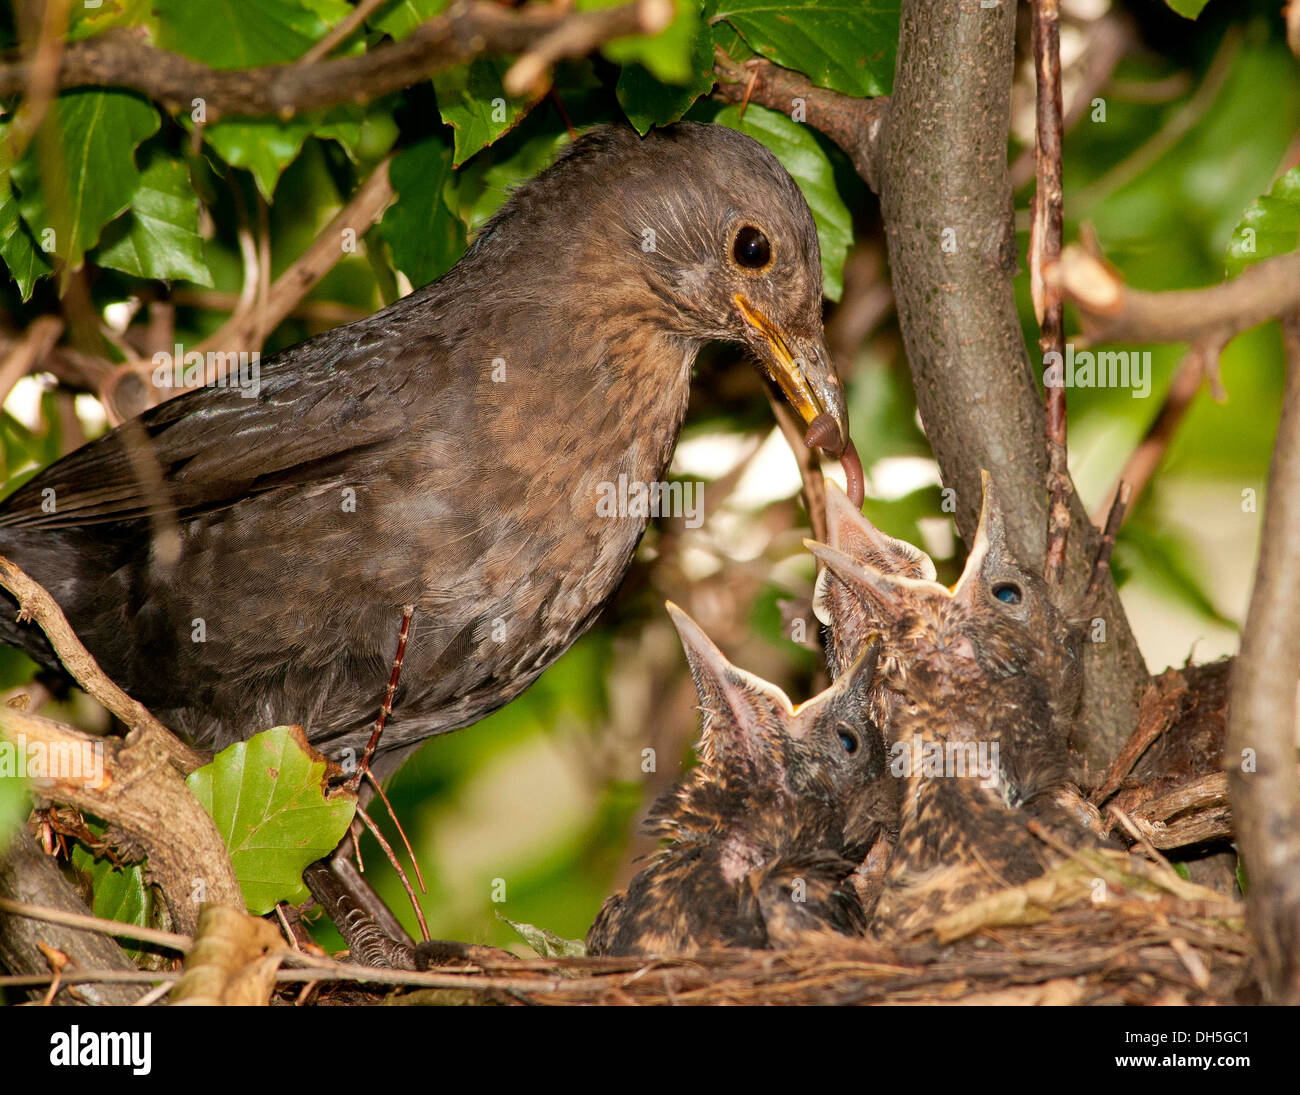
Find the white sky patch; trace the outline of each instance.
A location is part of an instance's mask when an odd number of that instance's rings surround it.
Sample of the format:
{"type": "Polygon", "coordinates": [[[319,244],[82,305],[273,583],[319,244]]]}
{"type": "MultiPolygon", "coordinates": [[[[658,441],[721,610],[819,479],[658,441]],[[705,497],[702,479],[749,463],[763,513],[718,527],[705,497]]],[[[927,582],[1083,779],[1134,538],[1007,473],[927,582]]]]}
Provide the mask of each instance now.
{"type": "Polygon", "coordinates": [[[923,542],[921,546],[933,559],[945,559],[953,556],[957,547],[952,520],[947,517],[926,517],[918,519],[917,523],[923,542]]]}
{"type": "Polygon", "coordinates": [[[763,441],[740,479],[732,496],[733,503],[739,508],[757,509],[790,497],[801,489],[801,478],[795,458],[779,429],[774,427],[763,441]]]}
{"type": "Polygon", "coordinates": [[[712,481],[730,473],[755,447],[753,440],[740,434],[717,432],[693,436],[679,442],[671,466],[672,474],[682,478],[697,478],[712,481]]]}
{"type": "Polygon", "coordinates": [[[938,465],[932,458],[910,456],[905,457],[887,457],[876,462],[868,471],[868,478],[871,485],[870,495],[883,501],[894,501],[925,487],[942,485],[938,465]]]}
{"type": "Polygon", "coordinates": [[[75,396],[74,405],[77,416],[87,436],[96,437],[107,429],[108,423],[107,415],[103,405],[96,397],[88,393],[79,393],[75,396]]]}
{"type": "Polygon", "coordinates": [[[46,374],[39,374],[21,378],[14,386],[5,400],[3,405],[5,410],[30,430],[38,433],[42,428],[42,418],[40,405],[42,394],[49,386],[53,378],[46,374]]]}
{"type": "Polygon", "coordinates": [[[717,573],[723,565],[717,555],[710,551],[694,546],[686,546],[681,549],[678,558],[683,574],[691,581],[701,581],[717,573]]]}

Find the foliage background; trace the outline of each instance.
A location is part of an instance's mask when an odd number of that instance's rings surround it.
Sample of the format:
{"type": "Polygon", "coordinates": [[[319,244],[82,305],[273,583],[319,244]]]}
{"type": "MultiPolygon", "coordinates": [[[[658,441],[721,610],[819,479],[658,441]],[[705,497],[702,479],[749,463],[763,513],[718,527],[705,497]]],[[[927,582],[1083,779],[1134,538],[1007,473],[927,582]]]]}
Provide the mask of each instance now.
{"type": "MultiPolygon", "coordinates": [[[[69,326],[80,348],[118,361],[137,346],[152,301],[175,305],[175,341],[192,346],[219,326],[243,278],[237,228],[265,217],[274,277],[292,263],[388,152],[397,199],[355,254],[346,254],[264,346],[268,352],[383,305],[447,270],[511,188],[547,164],[573,128],[626,119],[642,130],[683,117],[737,126],[771,146],[804,186],[821,232],[832,343],[848,387],[852,429],[870,477],[867,514],[889,532],[925,544],[949,578],[960,569],[962,548],[940,506],[938,474],[917,421],[898,331],[890,315],[877,203],[840,152],[812,129],[753,105],[744,114],[709,98],[715,44],[739,61],[756,52],[849,95],[888,93],[897,35],[896,1],[680,0],[675,24],[655,39],[625,39],[556,72],[553,93],[533,102],[506,99],[500,85],[509,61],[482,58],[393,97],[291,121],[233,119],[206,127],[196,149],[190,127],[129,92],[85,90],[60,94],[45,123],[53,139],[33,141],[16,161],[0,160],[0,255],[11,276],[0,289],[0,325],[12,334],[74,297],[98,322],[69,326]],[[45,225],[55,225],[60,274],[39,245],[45,225]]],[[[817,654],[790,639],[789,618],[805,612],[812,576],[794,467],[775,436],[761,385],[731,347],[706,352],[674,474],[705,481],[705,526],[656,521],[623,588],[597,625],[523,697],[472,730],[430,742],[393,781],[390,794],[425,870],[425,911],[434,937],[509,944],[517,937],[494,913],[578,938],[647,845],[633,834],[642,811],[690,763],[694,697],[661,602],[669,596],[689,609],[733,660],[803,697],[819,686],[817,654]],[[643,749],[656,750],[656,772],[641,771],[643,749]]],[[[1300,69],[1285,45],[1276,0],[1171,4],[1077,0],[1063,5],[1067,102],[1090,29],[1106,19],[1121,25],[1129,48],[1101,88],[1105,120],[1088,111],[1066,137],[1066,239],[1088,224],[1130,284],[1152,290],[1210,284],[1223,278],[1231,238],[1247,207],[1300,159],[1300,69]]],[[[1152,669],[1234,652],[1255,555],[1258,514],[1240,511],[1242,489],[1262,490],[1280,402],[1283,361],[1276,324],[1243,335],[1222,356],[1226,403],[1201,395],[1122,533],[1115,557],[1125,602],[1152,669]]],[[[144,26],[155,43],[220,68],[294,60],[350,10],[344,0],[107,0],[97,9],[73,7],[70,38],[86,37],[115,26],[144,26]]],[[[1071,466],[1089,509],[1105,505],[1122,464],[1154,416],[1181,349],[1155,345],[1151,398],[1113,389],[1071,390],[1071,466]]],[[[95,400],[23,381],[0,416],[4,493],[106,423],[95,400]]],[[[344,52],[402,36],[443,7],[443,0],[396,0],[378,9],[344,52]]],[[[1032,146],[1032,77],[1022,60],[1015,89],[1013,164],[1032,146]]],[[[367,837],[366,861],[393,908],[414,924],[395,877],[367,837]]],[[[29,680],[32,663],[0,650],[0,688],[29,680]]],[[[1036,337],[1025,275],[1018,282],[1027,338],[1036,337]]],[[[0,49],[15,44],[12,13],[0,11],[0,49]]],[[[1019,224],[1027,229],[1031,184],[1016,193],[1019,224]]],[[[0,116],[0,157],[8,157],[11,114],[0,116]]],[[[0,826],[13,823],[18,807],[0,798],[0,826]]]]}

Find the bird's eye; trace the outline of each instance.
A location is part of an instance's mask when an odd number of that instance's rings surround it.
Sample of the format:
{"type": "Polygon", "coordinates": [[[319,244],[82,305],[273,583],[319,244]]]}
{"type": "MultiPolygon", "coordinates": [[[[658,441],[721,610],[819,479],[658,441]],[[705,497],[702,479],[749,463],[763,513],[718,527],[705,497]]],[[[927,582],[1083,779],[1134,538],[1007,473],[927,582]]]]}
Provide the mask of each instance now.
{"type": "Polygon", "coordinates": [[[771,246],[766,236],[757,228],[747,224],[737,233],[733,247],[733,256],[738,264],[747,269],[758,270],[768,265],[771,260],[771,246]]]}
{"type": "Polygon", "coordinates": [[[839,740],[846,753],[851,755],[857,751],[858,747],[858,740],[853,734],[845,730],[839,730],[839,740]]]}
{"type": "Polygon", "coordinates": [[[1004,603],[1013,605],[1021,603],[1022,598],[1022,592],[1019,586],[1013,583],[999,583],[992,588],[992,593],[995,598],[1004,603]]]}

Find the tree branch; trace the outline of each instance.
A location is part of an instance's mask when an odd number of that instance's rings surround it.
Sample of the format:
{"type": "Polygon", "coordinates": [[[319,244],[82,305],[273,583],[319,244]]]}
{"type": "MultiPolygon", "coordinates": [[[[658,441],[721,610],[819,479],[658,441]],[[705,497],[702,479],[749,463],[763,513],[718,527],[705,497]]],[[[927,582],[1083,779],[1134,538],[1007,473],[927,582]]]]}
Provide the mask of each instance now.
{"type": "Polygon", "coordinates": [[[1249,881],[1247,896],[1249,923],[1258,944],[1266,998],[1276,1003],[1300,1004],[1300,787],[1295,768],[1296,681],[1300,678],[1300,311],[1282,321],[1289,364],[1280,423],[1270,469],[1258,567],[1240,650],[1231,679],[1225,756],[1240,851],[1249,881]]]}
{"type": "MultiPolygon", "coordinates": [[[[1044,410],[1024,341],[1012,291],[1017,259],[1006,152],[1014,55],[1015,5],[956,5],[904,0],[895,88],[881,138],[881,198],[898,311],[922,418],[946,484],[956,489],[956,519],[963,536],[971,543],[981,502],[979,469],[988,469],[1009,501],[1008,532],[1016,553],[1029,567],[1043,566],[1047,520],[1044,410]]],[[[1085,643],[1084,692],[1073,741],[1092,773],[1101,771],[1129,735],[1148,675],[1111,580],[1105,580],[1098,613],[1106,622],[1106,641],[1085,643]]],[[[1076,496],[1071,501],[1064,601],[1083,603],[1100,540],[1076,496]]]]}
{"type": "MultiPolygon", "coordinates": [[[[220,70],[149,44],[134,30],[113,30],[66,47],[56,77],[57,89],[90,86],[125,88],[137,91],[174,112],[189,112],[195,99],[203,101],[208,124],[229,115],[288,117],[350,103],[364,103],[423,81],[434,73],[486,54],[528,54],[545,40],[544,63],[582,54],[615,37],[658,32],[665,24],[666,0],[639,0],[614,8],[574,12],[562,4],[532,5],[515,10],[486,0],[457,0],[445,13],[422,24],[408,37],[356,55],[305,64],[298,62],[240,70],[220,70]]],[[[20,58],[0,62],[0,95],[17,95],[27,89],[34,61],[20,58]]]]}
{"type": "Polygon", "coordinates": [[[1114,267],[1076,243],[1067,247],[1059,260],[1045,274],[1079,310],[1085,336],[1092,342],[1217,342],[1221,345],[1245,330],[1300,308],[1300,250],[1259,262],[1231,280],[1203,289],[1150,292],[1129,288],[1114,267]]]}

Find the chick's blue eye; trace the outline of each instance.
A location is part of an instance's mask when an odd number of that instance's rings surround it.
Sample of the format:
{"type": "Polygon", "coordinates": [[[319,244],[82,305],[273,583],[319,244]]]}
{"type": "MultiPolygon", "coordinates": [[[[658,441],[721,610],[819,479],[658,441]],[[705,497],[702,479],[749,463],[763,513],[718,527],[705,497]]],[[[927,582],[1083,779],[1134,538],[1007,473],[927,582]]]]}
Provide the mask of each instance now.
{"type": "Polygon", "coordinates": [[[855,753],[858,747],[858,740],[850,733],[843,730],[839,732],[839,740],[846,753],[851,754],[855,753]]]}
{"type": "Polygon", "coordinates": [[[1003,583],[993,587],[992,592],[994,597],[1005,604],[1019,604],[1023,598],[1020,588],[1012,583],[1003,583]]]}

